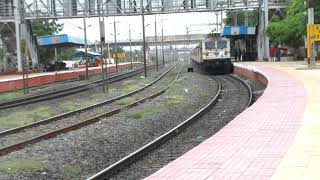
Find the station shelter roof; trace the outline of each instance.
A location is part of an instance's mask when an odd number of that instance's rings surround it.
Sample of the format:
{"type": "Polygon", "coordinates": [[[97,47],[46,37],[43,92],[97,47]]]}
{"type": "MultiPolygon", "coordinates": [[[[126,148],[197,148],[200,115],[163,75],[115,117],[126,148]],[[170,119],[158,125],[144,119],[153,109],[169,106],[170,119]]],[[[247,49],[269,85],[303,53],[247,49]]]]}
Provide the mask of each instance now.
{"type": "Polygon", "coordinates": [[[37,37],[37,41],[39,46],[52,47],[68,47],[73,46],[84,45],[84,40],[81,38],[75,37],[65,34],[62,34],[58,35],[53,35],[39,36],[37,37]]]}
{"type": "Polygon", "coordinates": [[[245,36],[247,35],[252,36],[256,35],[256,27],[254,26],[224,26],[222,34],[222,36],[239,36],[243,35],[245,36]]]}

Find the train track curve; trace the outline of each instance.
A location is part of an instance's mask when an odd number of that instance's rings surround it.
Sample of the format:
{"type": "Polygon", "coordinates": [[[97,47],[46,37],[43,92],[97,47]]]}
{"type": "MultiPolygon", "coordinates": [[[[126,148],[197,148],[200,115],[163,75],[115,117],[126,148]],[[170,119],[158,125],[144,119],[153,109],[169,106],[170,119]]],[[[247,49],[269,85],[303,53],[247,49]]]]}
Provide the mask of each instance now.
{"type": "MultiPolygon", "coordinates": [[[[88,180],[107,179],[111,177],[123,168],[128,166],[138,160],[142,157],[164,144],[174,137],[182,132],[190,125],[202,118],[207,113],[211,111],[211,110],[223,95],[226,93],[223,86],[221,84],[221,79],[220,77],[214,78],[218,85],[216,93],[209,103],[204,107],[200,110],[191,116],[186,120],[180,124],[170,130],[144,146],[125,157],[99,172],[92,176],[88,178],[88,180]]],[[[248,100],[244,107],[249,107],[252,102],[252,91],[249,85],[244,81],[234,76],[230,75],[230,76],[226,77],[231,80],[238,81],[247,89],[248,95],[248,100]]]]}

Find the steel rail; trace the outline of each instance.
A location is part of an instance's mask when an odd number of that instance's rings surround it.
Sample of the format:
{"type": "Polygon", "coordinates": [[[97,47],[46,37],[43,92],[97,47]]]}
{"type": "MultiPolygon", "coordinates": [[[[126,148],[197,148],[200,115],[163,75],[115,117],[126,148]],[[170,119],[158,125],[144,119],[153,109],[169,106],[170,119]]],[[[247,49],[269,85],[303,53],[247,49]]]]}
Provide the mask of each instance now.
{"type": "MultiPolygon", "coordinates": [[[[40,140],[49,139],[55,137],[58,135],[69,132],[94,123],[99,121],[103,118],[109,117],[115,114],[119,113],[125,109],[128,109],[138,105],[146,101],[146,100],[155,98],[162,94],[168,89],[171,84],[175,82],[179,75],[182,69],[182,67],[181,67],[176,77],[173,81],[169,86],[149,96],[141,99],[129,104],[115,109],[102,114],[96,116],[75,124],[53,131],[34,137],[28,139],[15,144],[0,148],[0,156],[2,156],[25,147],[28,145],[36,143],[42,141],[40,140]]],[[[147,85],[147,87],[151,86],[153,84],[158,80],[162,78],[164,76],[160,76],[159,78],[147,85]]],[[[134,91],[135,93],[140,91],[145,88],[146,88],[146,86],[134,91]]],[[[167,72],[169,72],[172,68],[176,66],[176,64],[170,68],[167,72]]],[[[126,96],[134,94],[133,92],[126,94],[126,96]]]]}
{"type": "Polygon", "coordinates": [[[167,141],[172,137],[178,134],[191,124],[199,119],[206,113],[215,105],[218,100],[220,95],[221,95],[221,84],[214,78],[213,78],[217,83],[218,84],[217,91],[216,95],[213,98],[207,105],[183,122],[178,125],[169,131],[144,146],[113,164],[96,174],[88,178],[87,180],[106,179],[106,178],[111,176],[117,171],[121,168],[126,166],[130,164],[144,154],[148,153],[149,152],[153,149],[167,141]]]}
{"type": "Polygon", "coordinates": [[[235,79],[240,82],[245,86],[248,91],[248,95],[249,97],[248,102],[246,106],[247,108],[252,105],[253,101],[253,92],[250,85],[245,81],[240,78],[237,77],[233,75],[227,75],[230,77],[235,79]]]}
{"type": "MultiPolygon", "coordinates": [[[[81,92],[90,89],[90,85],[94,84],[98,84],[99,87],[103,81],[104,80],[96,80],[91,82],[90,82],[76,86],[62,89],[50,92],[23,98],[2,102],[0,104],[0,109],[5,109],[19,106],[42,101],[66,96],[81,92]]],[[[116,82],[135,75],[139,74],[143,72],[143,68],[142,68],[126,73],[124,73],[107,78],[110,83],[116,82]]],[[[150,65],[149,68],[153,68],[150,65]]]]}

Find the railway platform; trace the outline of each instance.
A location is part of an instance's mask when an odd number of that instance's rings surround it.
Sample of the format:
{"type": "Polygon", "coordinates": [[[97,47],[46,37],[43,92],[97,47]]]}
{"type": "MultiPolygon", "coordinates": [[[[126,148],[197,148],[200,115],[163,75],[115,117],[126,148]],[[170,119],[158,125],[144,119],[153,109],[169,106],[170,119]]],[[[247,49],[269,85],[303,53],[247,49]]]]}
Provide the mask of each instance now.
{"type": "MultiPolygon", "coordinates": [[[[79,77],[79,75],[84,75],[86,70],[84,69],[86,68],[76,68],[74,69],[66,70],[50,72],[32,73],[29,74],[28,77],[29,78],[28,83],[29,86],[34,86],[51,83],[60,81],[79,77]]],[[[10,75],[1,75],[0,78],[0,92],[4,92],[23,88],[23,78],[21,74],[14,74],[10,75]]],[[[89,75],[101,73],[101,66],[99,67],[89,67],[89,75]]],[[[130,63],[121,63],[117,65],[119,68],[123,68],[130,67],[130,63]]],[[[109,64],[108,67],[108,71],[115,71],[115,64],[109,64]]],[[[138,63],[134,63],[134,67],[136,64],[138,63]]]]}
{"type": "Polygon", "coordinates": [[[297,62],[245,62],[235,63],[235,71],[241,74],[258,79],[267,84],[267,87],[264,93],[254,104],[239,115],[217,133],[199,145],[153,174],[145,179],[207,179],[225,179],[248,180],[252,179],[259,180],[263,179],[282,180],[313,180],[320,179],[320,94],[320,69],[308,69],[306,63],[301,61],[297,62]]]}

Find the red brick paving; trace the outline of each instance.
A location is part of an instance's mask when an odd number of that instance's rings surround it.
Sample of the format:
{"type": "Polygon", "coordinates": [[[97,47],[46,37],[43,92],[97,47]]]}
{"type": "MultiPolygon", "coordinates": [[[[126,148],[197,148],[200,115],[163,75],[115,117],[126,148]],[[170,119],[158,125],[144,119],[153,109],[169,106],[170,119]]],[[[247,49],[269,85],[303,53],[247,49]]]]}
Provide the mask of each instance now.
{"type": "Polygon", "coordinates": [[[254,65],[267,76],[267,79],[262,76],[236,67],[237,72],[251,76],[269,83],[265,92],[256,103],[239,115],[216,134],[174,161],[153,174],[146,179],[207,179],[249,180],[251,179],[258,180],[270,179],[292,142],[301,124],[301,121],[307,100],[306,93],[302,83],[298,81],[287,73],[259,64],[254,65]]]}

